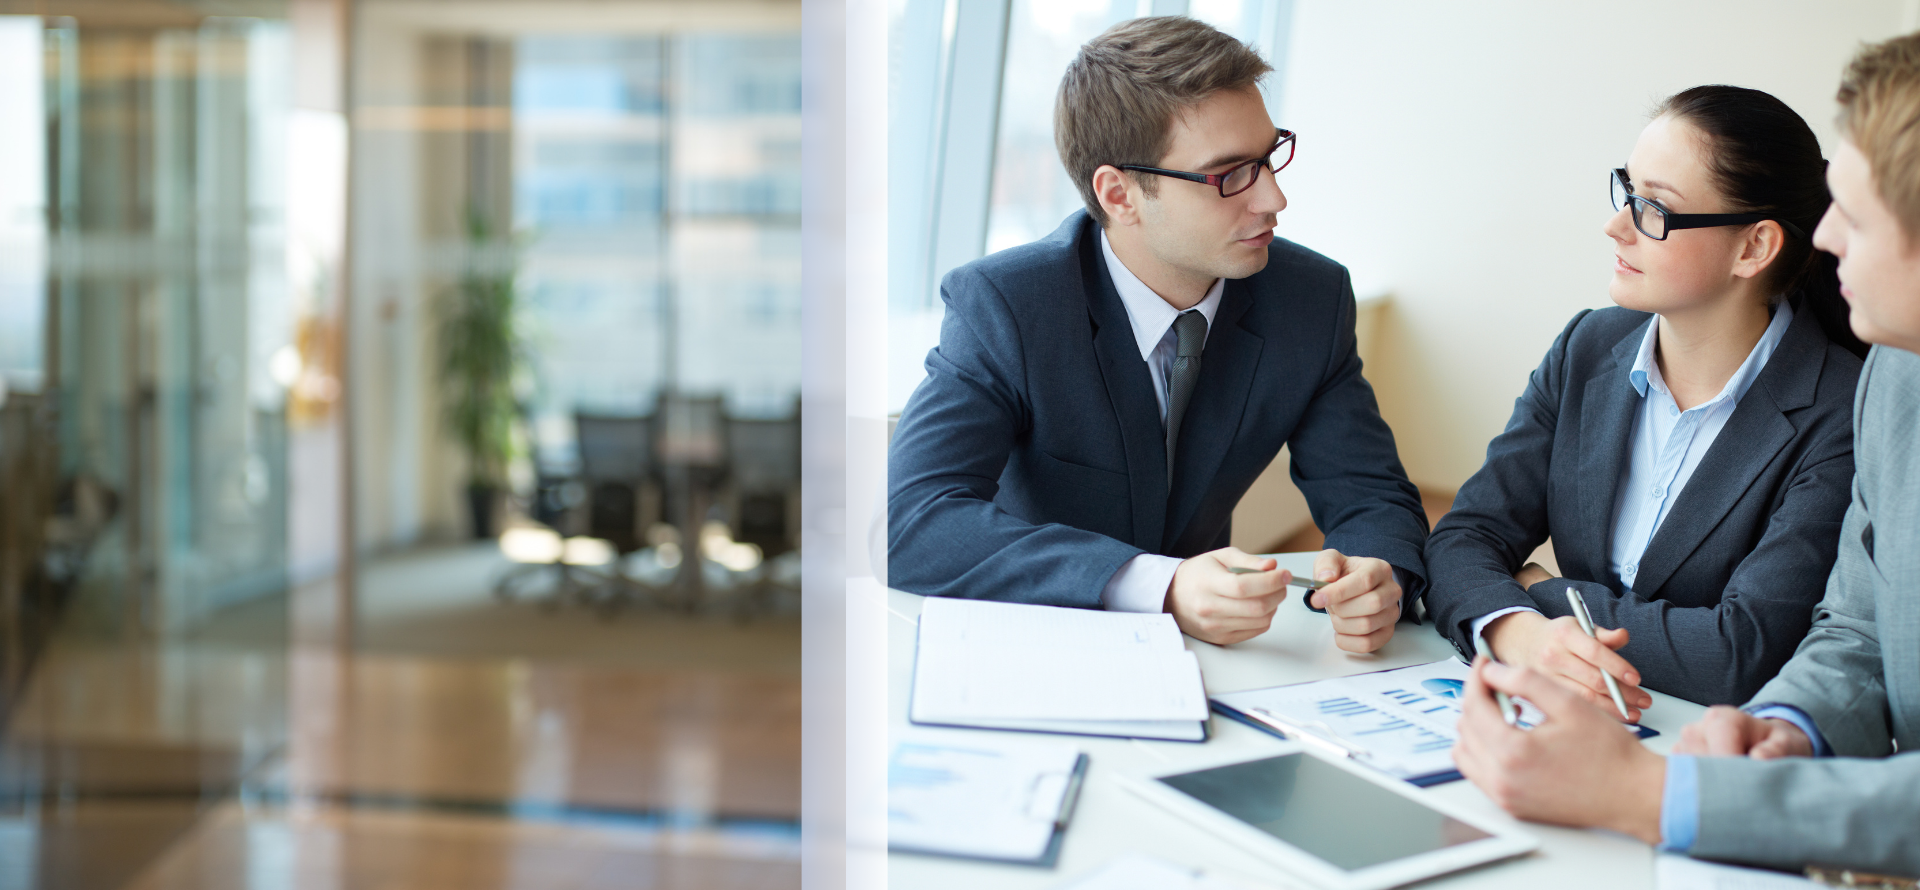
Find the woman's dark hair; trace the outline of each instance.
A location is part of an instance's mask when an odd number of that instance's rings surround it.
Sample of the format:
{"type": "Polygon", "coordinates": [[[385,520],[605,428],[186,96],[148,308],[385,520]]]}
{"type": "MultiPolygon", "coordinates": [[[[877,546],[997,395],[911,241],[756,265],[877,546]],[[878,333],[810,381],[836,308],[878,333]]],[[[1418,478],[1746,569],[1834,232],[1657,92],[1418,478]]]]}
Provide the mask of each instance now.
{"type": "Polygon", "coordinates": [[[1804,120],[1782,101],[1763,91],[1724,85],[1704,85],[1677,93],[1656,107],[1655,116],[1669,115],[1695,126],[1705,137],[1709,172],[1729,205],[1725,212],[1766,214],[1777,221],[1792,222],[1804,235],[1786,234],[1785,243],[1768,274],[1775,291],[1795,301],[1796,311],[1812,311],[1829,339],[1862,357],[1868,349],[1850,329],[1847,304],[1840,295],[1836,257],[1814,248],[1810,239],[1831,201],[1825,178],[1825,164],[1818,141],[1804,120]]]}

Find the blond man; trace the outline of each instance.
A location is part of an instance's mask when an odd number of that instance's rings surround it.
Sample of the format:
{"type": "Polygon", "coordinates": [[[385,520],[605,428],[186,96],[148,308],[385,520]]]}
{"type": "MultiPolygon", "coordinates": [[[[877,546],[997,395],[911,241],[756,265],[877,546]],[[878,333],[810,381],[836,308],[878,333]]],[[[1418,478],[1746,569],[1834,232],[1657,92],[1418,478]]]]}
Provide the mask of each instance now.
{"type": "Polygon", "coordinates": [[[1855,333],[1874,346],[1860,375],[1855,408],[1855,482],[1836,561],[1811,631],[1782,672],[1741,709],[1718,707],[1684,730],[1671,758],[1651,754],[1602,712],[1542,676],[1481,661],[1470,684],[1455,757],[1465,774],[1511,813],[1536,821],[1611,828],[1695,857],[1793,869],[1819,864],[1920,877],[1920,165],[1920,33],[1866,48],[1852,61],[1839,91],[1843,141],[1827,171],[1833,202],[1815,234],[1815,244],[1840,258],[1839,273],[1855,333]],[[1546,722],[1531,733],[1506,727],[1490,695],[1493,688],[1526,697],[1548,714],[1546,722]]]}

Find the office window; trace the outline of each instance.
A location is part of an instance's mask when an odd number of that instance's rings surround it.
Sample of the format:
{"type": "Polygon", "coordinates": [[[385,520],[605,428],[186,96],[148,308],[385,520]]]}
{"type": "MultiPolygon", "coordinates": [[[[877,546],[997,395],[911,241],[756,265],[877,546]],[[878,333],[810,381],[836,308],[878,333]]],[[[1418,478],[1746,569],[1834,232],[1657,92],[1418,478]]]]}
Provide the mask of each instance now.
{"type": "Polygon", "coordinates": [[[783,414],[791,411],[799,383],[799,40],[789,32],[638,37],[537,35],[516,40],[513,82],[515,220],[526,236],[523,279],[535,335],[535,442],[542,456],[562,463],[572,447],[572,411],[647,411],[660,388],[722,393],[737,413],[783,414]]]}
{"type": "Polygon", "coordinates": [[[1029,86],[1002,91],[985,250],[986,254],[1033,241],[1054,230],[1066,215],[1083,205],[1078,191],[1060,163],[1053,141],[1052,115],[1059,79],[1082,44],[1119,21],[1137,17],[1138,5],[1132,0],[1013,0],[1008,27],[1005,83],[1029,86]]]}

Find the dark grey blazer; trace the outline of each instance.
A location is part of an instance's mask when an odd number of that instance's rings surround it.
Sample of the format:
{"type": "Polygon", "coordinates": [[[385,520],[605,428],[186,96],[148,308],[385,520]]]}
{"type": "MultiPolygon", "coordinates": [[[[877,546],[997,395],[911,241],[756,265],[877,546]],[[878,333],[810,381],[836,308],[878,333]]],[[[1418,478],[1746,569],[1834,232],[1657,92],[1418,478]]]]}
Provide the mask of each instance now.
{"type": "Polygon", "coordinates": [[[1778,672],[1808,631],[1822,582],[1833,565],[1852,474],[1851,402],[1862,361],[1825,337],[1811,311],[1800,311],[1698,466],[1645,551],[1631,596],[1610,564],[1613,509],[1626,469],[1639,396],[1626,377],[1653,315],[1615,307],[1576,314],[1534,372],[1506,428],[1489,446],[1485,465],[1469,479],[1429,540],[1426,552],[1432,578],[1426,603],[1439,629],[1469,658],[1473,620],[1508,606],[1530,606],[1553,618],[1571,613],[1564,592],[1570,584],[1580,591],[1599,626],[1629,629],[1630,641],[1621,653],[1640,671],[1644,686],[1704,704],[1740,704],[1778,672]],[[1523,588],[1511,579],[1528,555],[1550,536],[1563,578],[1523,588]]]}
{"type": "Polygon", "coordinates": [[[1121,565],[1142,552],[1187,557],[1228,545],[1233,507],[1286,443],[1291,445],[1292,473],[1330,547],[1351,555],[1377,557],[1424,580],[1420,551],[1427,529],[1417,491],[1405,475],[1356,353],[1354,299],[1345,267],[1300,246],[1276,238],[1264,271],[1227,283],[1203,353],[1200,377],[1183,421],[1172,480],[1167,475],[1163,427],[1149,372],[1102,257],[1096,225],[1081,210],[1041,241],[993,254],[952,271],[941,284],[946,308],[939,345],[926,357],[927,377],[907,403],[889,450],[888,584],[915,593],[1099,608],[1103,588],[1121,565]]]}

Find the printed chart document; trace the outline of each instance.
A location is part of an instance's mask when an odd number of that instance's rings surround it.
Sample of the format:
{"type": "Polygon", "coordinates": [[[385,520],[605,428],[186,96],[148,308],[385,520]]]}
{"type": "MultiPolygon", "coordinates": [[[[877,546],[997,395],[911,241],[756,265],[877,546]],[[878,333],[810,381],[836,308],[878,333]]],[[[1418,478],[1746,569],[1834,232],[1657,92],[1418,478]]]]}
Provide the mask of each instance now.
{"type": "Polygon", "coordinates": [[[1187,650],[1172,615],[1110,612],[947,598],[928,598],[921,612],[909,719],[918,724],[1197,741],[1204,740],[1208,705],[1196,656],[1187,650]]]}
{"type": "Polygon", "coordinates": [[[928,853],[1050,866],[1057,856],[1060,831],[1068,821],[1088,759],[1067,742],[1037,739],[969,738],[959,742],[911,734],[895,742],[888,760],[888,847],[893,851],[928,853]]]}
{"type": "MultiPolygon", "coordinates": [[[[1212,699],[1216,710],[1264,730],[1322,747],[1339,756],[1347,756],[1417,785],[1439,784],[1460,778],[1450,756],[1461,711],[1459,700],[1469,674],[1469,665],[1450,659],[1417,666],[1285,686],[1218,695],[1212,699]]],[[[1522,726],[1536,725],[1543,715],[1522,700],[1522,726]]]]}

